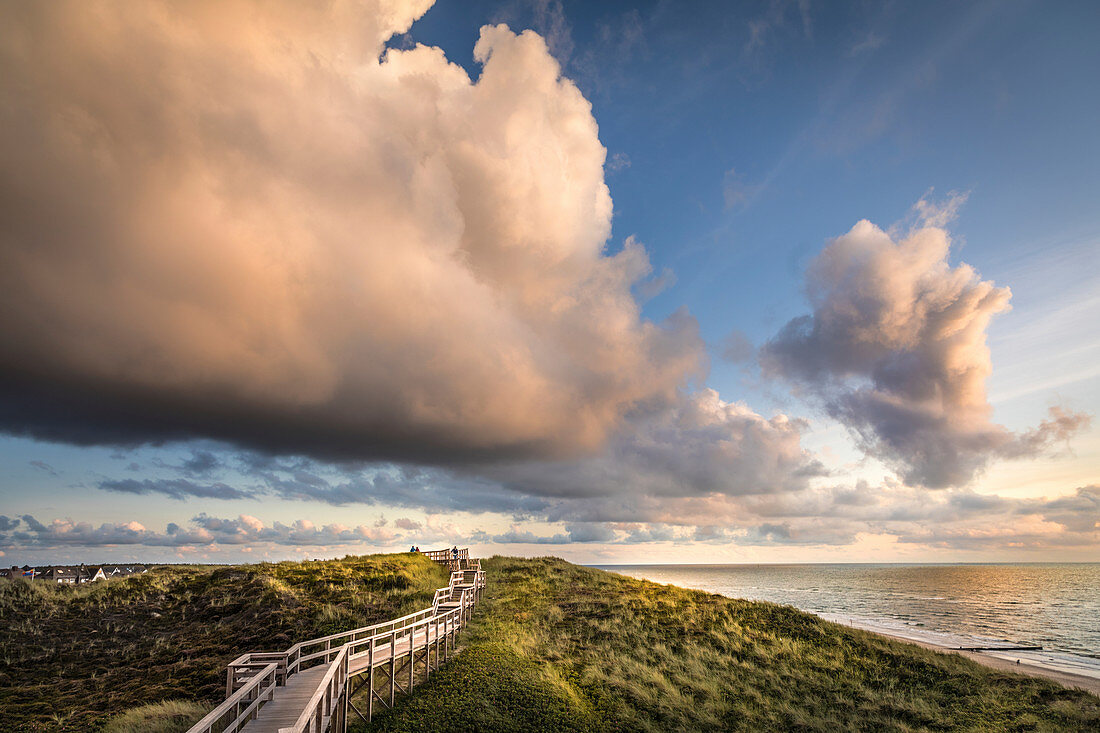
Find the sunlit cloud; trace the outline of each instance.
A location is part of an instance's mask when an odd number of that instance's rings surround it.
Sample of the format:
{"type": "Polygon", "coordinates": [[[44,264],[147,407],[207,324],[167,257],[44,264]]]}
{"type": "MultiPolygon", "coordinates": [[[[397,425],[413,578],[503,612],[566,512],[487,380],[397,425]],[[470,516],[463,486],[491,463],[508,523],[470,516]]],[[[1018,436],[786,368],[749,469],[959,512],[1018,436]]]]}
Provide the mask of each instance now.
{"type": "Polygon", "coordinates": [[[482,72],[474,81],[435,48],[383,49],[386,38],[406,30],[431,2],[340,2],[331,7],[233,0],[186,5],[152,1],[119,13],[96,2],[16,4],[8,8],[0,37],[0,97],[5,117],[3,230],[0,234],[0,309],[17,316],[0,321],[0,427],[13,433],[80,444],[131,443],[211,437],[272,452],[441,463],[579,454],[598,449],[636,405],[669,402],[688,378],[701,373],[702,347],[693,318],[682,314],[663,326],[644,320],[631,288],[651,273],[646,251],[632,240],[608,254],[612,204],[604,178],[605,155],[589,105],[536,34],[486,25],[473,52],[482,72]]]}
{"type": "Polygon", "coordinates": [[[910,230],[891,234],[864,219],[846,234],[831,241],[810,266],[805,281],[813,313],[791,320],[761,351],[760,360],[766,374],[781,377],[824,402],[831,416],[850,428],[864,450],[895,467],[906,482],[934,488],[967,484],[994,458],[1032,457],[1067,439],[1089,422],[1087,416],[1056,407],[1036,428],[1016,435],[993,421],[985,385],[993,369],[985,334],[992,317],[1009,309],[1010,290],[982,280],[970,265],[949,265],[950,236],[944,227],[954,216],[963,199],[954,196],[942,207],[923,199],[914,208],[916,223],[910,230]]]}

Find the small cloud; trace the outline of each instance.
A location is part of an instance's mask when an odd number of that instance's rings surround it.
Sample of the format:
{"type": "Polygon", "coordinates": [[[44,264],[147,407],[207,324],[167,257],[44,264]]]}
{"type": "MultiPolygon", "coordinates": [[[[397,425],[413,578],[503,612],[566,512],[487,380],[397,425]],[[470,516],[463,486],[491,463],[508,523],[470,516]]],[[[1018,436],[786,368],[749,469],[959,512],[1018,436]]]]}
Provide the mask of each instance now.
{"type": "Polygon", "coordinates": [[[178,464],[171,464],[156,458],[153,462],[157,467],[171,469],[189,478],[200,478],[208,476],[220,468],[222,463],[210,450],[192,450],[190,457],[183,460],[178,464]]]}
{"type": "Polygon", "coordinates": [[[101,481],[97,486],[101,490],[139,495],[160,494],[179,500],[191,497],[221,499],[232,499],[253,498],[256,494],[252,489],[238,489],[221,482],[209,483],[198,483],[185,479],[121,479],[101,481]]]}
{"type": "Polygon", "coordinates": [[[57,476],[59,475],[58,471],[48,464],[42,461],[36,460],[29,462],[29,465],[52,476],[57,476]]]}
{"type": "Polygon", "coordinates": [[[760,189],[760,185],[748,185],[735,170],[731,168],[724,173],[722,187],[724,206],[726,210],[746,204],[760,189]]]}
{"type": "Polygon", "coordinates": [[[536,535],[528,530],[520,530],[517,526],[513,526],[506,532],[492,537],[492,541],[499,544],[538,544],[557,545],[568,544],[572,541],[569,536],[564,534],[556,534],[552,536],[536,535]]]}
{"type": "Polygon", "coordinates": [[[886,38],[872,30],[864,39],[850,48],[848,52],[848,56],[855,56],[878,49],[886,42],[886,38]]]}
{"type": "Polygon", "coordinates": [[[608,160],[605,167],[609,173],[614,173],[627,168],[631,167],[631,159],[626,153],[616,152],[608,160]]]}
{"type": "Polygon", "coordinates": [[[938,200],[933,197],[935,189],[929,188],[911,208],[905,217],[890,228],[889,233],[896,238],[904,236],[910,232],[927,227],[944,228],[956,220],[962,207],[966,204],[970,195],[969,191],[950,191],[945,198],[938,200]]]}
{"type": "Polygon", "coordinates": [[[566,528],[571,542],[585,543],[586,542],[610,542],[616,539],[616,532],[605,524],[599,523],[586,523],[569,524],[566,528]]]}
{"type": "Polygon", "coordinates": [[[723,359],[732,363],[743,363],[751,360],[755,353],[755,349],[749,338],[740,330],[734,328],[726,337],[723,341],[721,347],[721,354],[723,359]]]}

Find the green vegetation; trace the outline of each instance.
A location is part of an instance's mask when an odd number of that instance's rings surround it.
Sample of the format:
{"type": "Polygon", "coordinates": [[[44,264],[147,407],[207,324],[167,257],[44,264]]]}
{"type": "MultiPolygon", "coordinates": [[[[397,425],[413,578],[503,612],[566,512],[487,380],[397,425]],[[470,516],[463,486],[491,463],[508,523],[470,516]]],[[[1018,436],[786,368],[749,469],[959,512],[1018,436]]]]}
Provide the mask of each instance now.
{"type": "Polygon", "coordinates": [[[0,583],[0,729],[26,731],[179,731],[224,698],[224,666],[245,650],[283,650],[294,642],[392,618],[429,606],[434,589],[447,583],[447,572],[420,555],[395,554],[345,558],[341,560],[237,566],[194,566],[158,568],[144,575],[73,587],[19,580],[0,583]]]}
{"type": "MultiPolygon", "coordinates": [[[[354,724],[352,731],[364,731],[969,730],[1100,730],[1100,699],[1044,681],[997,672],[956,656],[944,655],[829,623],[787,607],[742,601],[632,579],[551,559],[494,558],[484,563],[490,586],[462,640],[463,652],[371,725],[354,724]]],[[[434,588],[446,584],[447,572],[422,557],[399,553],[331,561],[224,567],[164,567],[143,576],[80,587],[64,587],[20,581],[0,584],[0,729],[26,731],[179,732],[223,698],[224,665],[244,650],[283,649],[294,642],[398,616],[427,606],[434,588]]]]}
{"type": "Polygon", "coordinates": [[[169,700],[140,706],[127,711],[121,715],[111,718],[104,729],[104,733],[185,733],[195,721],[199,720],[206,712],[206,706],[193,702],[177,700],[169,700]]]}
{"type": "Polygon", "coordinates": [[[494,558],[484,563],[490,587],[465,638],[466,650],[399,705],[358,730],[399,731],[501,731],[906,730],[1100,730],[1100,699],[1041,680],[997,672],[955,655],[941,654],[826,622],[788,607],[743,601],[628,578],[551,559],[494,558]]]}

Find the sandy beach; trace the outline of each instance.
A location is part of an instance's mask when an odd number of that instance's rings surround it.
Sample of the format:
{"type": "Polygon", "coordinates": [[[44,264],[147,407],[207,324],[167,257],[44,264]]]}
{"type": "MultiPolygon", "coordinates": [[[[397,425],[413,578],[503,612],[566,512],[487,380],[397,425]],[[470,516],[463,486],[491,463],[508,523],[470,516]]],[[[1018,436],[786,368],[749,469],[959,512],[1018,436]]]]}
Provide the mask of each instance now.
{"type": "Polygon", "coordinates": [[[1052,665],[1044,659],[1044,652],[1003,650],[977,651],[961,650],[947,643],[938,643],[912,634],[856,619],[850,619],[822,614],[828,620],[940,652],[958,654],[997,670],[1045,678],[1066,686],[1087,691],[1100,697],[1100,677],[1077,673],[1052,665]]]}

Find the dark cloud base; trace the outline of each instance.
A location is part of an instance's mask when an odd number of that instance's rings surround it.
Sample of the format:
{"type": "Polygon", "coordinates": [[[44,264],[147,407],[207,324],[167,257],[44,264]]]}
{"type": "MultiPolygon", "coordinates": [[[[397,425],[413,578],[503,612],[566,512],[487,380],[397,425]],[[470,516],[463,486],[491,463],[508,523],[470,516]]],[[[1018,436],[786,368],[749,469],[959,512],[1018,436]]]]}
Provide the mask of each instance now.
{"type": "Polygon", "coordinates": [[[255,403],[242,410],[240,399],[229,395],[201,397],[191,394],[177,396],[129,385],[66,381],[48,373],[30,375],[23,371],[0,366],[0,432],[22,437],[81,446],[131,447],[213,439],[270,455],[307,455],[318,459],[334,461],[392,460],[430,465],[453,465],[552,456],[557,451],[539,441],[487,446],[477,442],[474,435],[426,429],[402,430],[400,421],[373,414],[371,420],[353,424],[335,420],[327,410],[290,412],[255,403]]]}

